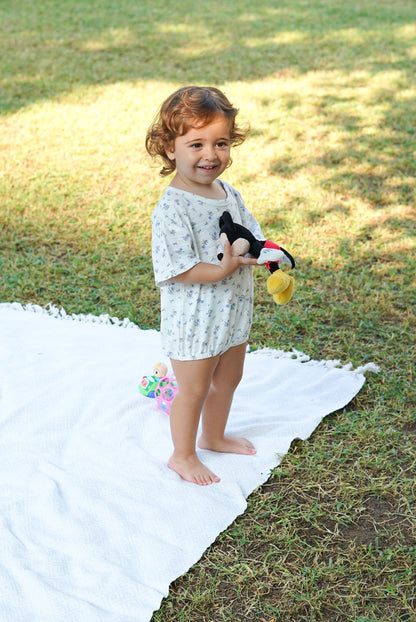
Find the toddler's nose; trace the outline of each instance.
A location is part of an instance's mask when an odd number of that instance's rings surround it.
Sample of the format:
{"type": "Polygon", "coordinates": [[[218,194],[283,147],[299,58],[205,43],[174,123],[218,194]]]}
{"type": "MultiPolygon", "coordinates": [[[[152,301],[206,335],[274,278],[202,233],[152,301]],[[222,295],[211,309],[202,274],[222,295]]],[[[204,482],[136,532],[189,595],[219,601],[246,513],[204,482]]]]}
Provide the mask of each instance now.
{"type": "Polygon", "coordinates": [[[215,148],[211,146],[206,146],[204,150],[204,157],[208,160],[212,160],[216,158],[216,155],[215,148]]]}

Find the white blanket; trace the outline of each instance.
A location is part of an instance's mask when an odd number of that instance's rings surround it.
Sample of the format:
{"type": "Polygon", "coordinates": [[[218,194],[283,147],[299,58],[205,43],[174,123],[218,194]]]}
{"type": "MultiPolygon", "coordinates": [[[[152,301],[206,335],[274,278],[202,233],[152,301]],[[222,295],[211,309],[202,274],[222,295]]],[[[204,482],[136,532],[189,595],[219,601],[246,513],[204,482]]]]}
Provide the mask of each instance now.
{"type": "Polygon", "coordinates": [[[246,497],[267,478],[295,438],[307,438],[325,415],[345,406],[363,386],[365,368],[353,371],[350,366],[341,367],[338,362],[313,362],[306,355],[269,350],[253,352],[247,355],[243,381],[237,391],[229,420],[228,431],[250,437],[258,451],[253,457],[203,452],[203,461],[222,478],[220,483],[204,488],[185,482],[165,465],[172,450],[168,416],[157,409],[154,400],[141,395],[137,386],[142,376],[151,373],[156,362],[163,360],[158,331],[141,330],[130,322],[107,317],[68,316],[60,310],[0,303],[0,620],[6,622],[147,622],[160,605],[172,581],[189,569],[215,539],[246,507],[246,497]]]}

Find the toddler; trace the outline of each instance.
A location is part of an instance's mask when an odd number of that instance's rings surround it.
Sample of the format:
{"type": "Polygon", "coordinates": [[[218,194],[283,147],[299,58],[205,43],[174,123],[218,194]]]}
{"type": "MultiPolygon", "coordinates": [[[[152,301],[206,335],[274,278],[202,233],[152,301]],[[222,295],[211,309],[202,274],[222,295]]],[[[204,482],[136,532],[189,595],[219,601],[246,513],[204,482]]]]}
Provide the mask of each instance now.
{"type": "Polygon", "coordinates": [[[233,257],[229,243],[222,249],[219,238],[219,218],[225,210],[229,211],[234,221],[248,227],[257,238],[263,238],[259,224],[245,206],[239,193],[230,184],[218,179],[231,162],[230,148],[243,142],[245,134],[236,124],[237,110],[220,90],[212,87],[189,86],[178,90],[165,100],[146,137],[146,149],[151,156],[161,158],[163,165],[160,175],[174,174],[152,214],[152,255],[156,284],[161,290],[161,335],[163,347],[170,360],[178,385],[178,391],[171,406],[170,421],[174,450],[167,465],[187,481],[202,485],[217,483],[220,479],[199,460],[197,449],[252,455],[257,452],[248,439],[224,435],[234,392],[241,379],[247,343],[252,321],[253,299],[253,284],[252,267],[257,262],[253,257],[233,257]],[[195,444],[200,420],[202,424],[200,437],[195,444]],[[221,250],[224,254],[220,262],[216,257],[221,250]]]}

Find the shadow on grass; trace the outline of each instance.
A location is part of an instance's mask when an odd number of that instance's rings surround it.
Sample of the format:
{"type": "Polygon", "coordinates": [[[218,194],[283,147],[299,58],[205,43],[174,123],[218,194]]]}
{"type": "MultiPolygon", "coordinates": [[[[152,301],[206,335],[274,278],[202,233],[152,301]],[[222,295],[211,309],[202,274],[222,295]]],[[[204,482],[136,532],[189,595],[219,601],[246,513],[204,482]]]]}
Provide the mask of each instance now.
{"type": "MultiPolygon", "coordinates": [[[[3,86],[0,96],[0,109],[10,113],[37,101],[56,98],[78,88],[127,81],[165,80],[179,82],[200,82],[253,81],[281,73],[299,75],[311,72],[339,70],[348,78],[350,72],[363,70],[368,74],[400,69],[403,81],[414,77],[409,25],[415,18],[410,3],[369,0],[363,6],[354,2],[340,4],[337,0],[314,2],[307,0],[261,0],[254,5],[251,0],[214,2],[209,5],[191,4],[186,0],[175,3],[164,0],[144,0],[140,2],[104,0],[99,5],[80,0],[63,3],[58,0],[37,1],[0,7],[0,23],[4,24],[0,44],[2,63],[3,86]]],[[[347,111],[348,95],[314,95],[318,116],[324,127],[342,129],[344,136],[341,149],[329,149],[303,163],[289,156],[271,164],[271,174],[290,177],[304,166],[322,166],[325,187],[363,200],[380,207],[391,204],[394,191],[407,206],[415,200],[414,165],[414,132],[412,100],[397,99],[394,89],[380,89],[373,93],[367,107],[384,102],[379,133],[364,133],[360,116],[347,111]]],[[[19,250],[30,269],[24,279],[6,291],[6,299],[18,291],[20,299],[36,299],[43,303],[49,302],[54,292],[72,290],[69,304],[75,309],[123,309],[122,313],[137,321],[151,325],[157,298],[150,273],[135,281],[137,249],[131,248],[119,262],[118,272],[107,271],[114,259],[111,247],[101,259],[77,246],[69,259],[65,254],[73,238],[65,231],[61,239],[53,242],[64,254],[62,260],[51,256],[50,247],[42,250],[52,263],[48,282],[43,272],[43,283],[32,282],[42,271],[35,271],[43,243],[33,231],[28,238],[27,248],[19,250]],[[111,287],[115,278],[125,285],[124,290],[139,310],[128,307],[124,297],[112,298],[111,287]],[[76,289],[81,281],[99,284],[100,294],[95,293],[93,285],[86,287],[88,301],[77,297],[76,289]]],[[[295,92],[282,97],[283,104],[292,112],[305,101],[305,94],[295,92]]],[[[265,215],[263,225],[284,228],[284,220],[271,208],[265,215]]],[[[339,199],[328,209],[348,216],[348,208],[339,199]]],[[[327,205],[324,211],[305,212],[311,224],[328,213],[327,205]]],[[[411,229],[411,221],[392,219],[389,226],[411,229]]],[[[299,196],[292,199],[297,205],[307,205],[308,198],[299,196]]],[[[151,272],[148,257],[140,257],[147,270],[151,272]]],[[[362,75],[349,81],[354,88],[354,80],[366,80],[362,75]]],[[[353,241],[347,238],[344,243],[352,247],[353,241]]],[[[82,231],[72,235],[82,240],[82,231]]],[[[264,106],[274,103],[265,99],[264,106]]],[[[370,235],[368,228],[361,235],[370,235]]]]}
{"type": "Polygon", "coordinates": [[[340,7],[337,0],[310,2],[303,0],[261,0],[254,4],[250,0],[213,2],[208,5],[187,0],[175,3],[164,0],[146,0],[140,2],[105,0],[99,4],[78,0],[63,3],[58,0],[36,1],[29,3],[9,3],[0,7],[0,21],[3,25],[0,41],[3,75],[0,108],[3,112],[13,112],[36,101],[56,97],[83,86],[112,84],[119,81],[164,80],[182,83],[223,83],[227,81],[256,80],[281,72],[297,75],[311,71],[338,70],[348,73],[354,70],[392,71],[397,67],[409,73],[413,71],[411,52],[412,39],[401,32],[414,20],[413,6],[405,2],[392,3],[385,0],[368,0],[365,4],[345,3],[340,7]]]}
{"type": "MultiPolygon", "coordinates": [[[[339,148],[323,148],[319,154],[300,160],[292,157],[290,153],[271,163],[270,174],[289,179],[306,167],[322,169],[321,184],[325,189],[339,194],[357,198],[374,208],[382,209],[394,205],[414,206],[416,199],[414,147],[416,140],[416,128],[410,121],[414,115],[414,100],[398,97],[398,91],[393,89],[383,89],[383,91],[374,91],[366,102],[366,109],[371,110],[382,103],[382,111],[376,124],[372,121],[367,122],[365,115],[361,118],[341,109],[345,100],[338,96],[337,101],[340,107],[334,106],[334,98],[315,96],[317,117],[325,131],[342,134],[339,148]]],[[[315,220],[328,213],[327,207],[313,215],[315,220]]],[[[359,86],[351,78],[349,87],[359,86]]],[[[325,139],[320,140],[325,146],[325,139]]],[[[337,209],[342,209],[341,202],[337,209]]]]}

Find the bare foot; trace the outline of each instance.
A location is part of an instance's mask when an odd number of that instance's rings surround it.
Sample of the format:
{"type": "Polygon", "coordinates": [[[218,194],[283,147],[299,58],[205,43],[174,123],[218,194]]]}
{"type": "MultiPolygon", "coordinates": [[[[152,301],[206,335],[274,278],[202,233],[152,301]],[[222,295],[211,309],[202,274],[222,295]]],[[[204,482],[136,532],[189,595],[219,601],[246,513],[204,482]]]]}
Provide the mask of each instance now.
{"type": "Polygon", "coordinates": [[[230,436],[225,436],[217,441],[208,442],[202,435],[197,442],[199,448],[220,452],[241,454],[248,455],[252,455],[256,454],[256,450],[252,443],[248,439],[230,436]]]}
{"type": "Polygon", "coordinates": [[[200,485],[209,485],[220,481],[220,478],[218,477],[200,462],[196,455],[186,459],[180,459],[171,457],[168,462],[168,467],[180,475],[185,480],[200,485]]]}

